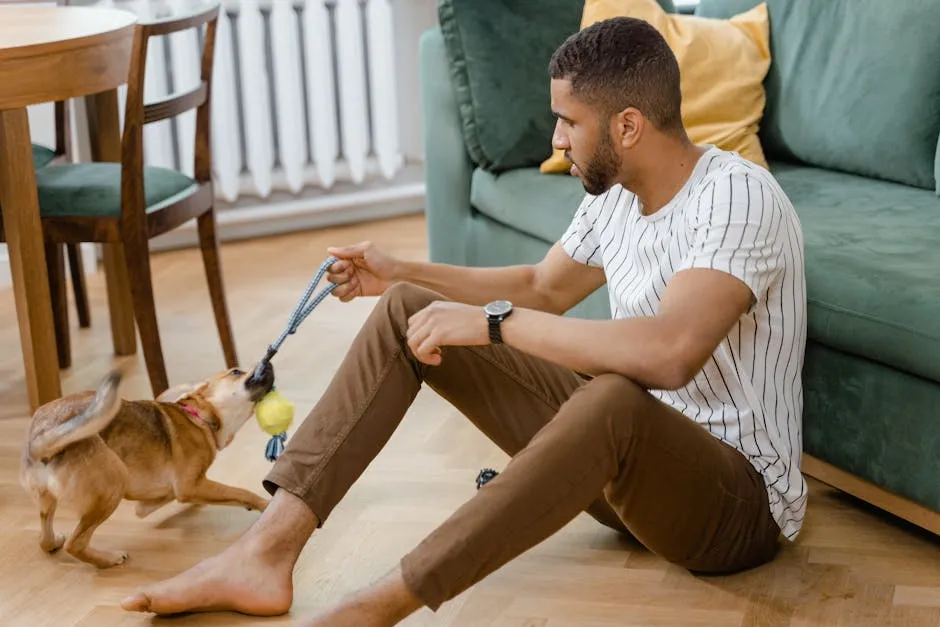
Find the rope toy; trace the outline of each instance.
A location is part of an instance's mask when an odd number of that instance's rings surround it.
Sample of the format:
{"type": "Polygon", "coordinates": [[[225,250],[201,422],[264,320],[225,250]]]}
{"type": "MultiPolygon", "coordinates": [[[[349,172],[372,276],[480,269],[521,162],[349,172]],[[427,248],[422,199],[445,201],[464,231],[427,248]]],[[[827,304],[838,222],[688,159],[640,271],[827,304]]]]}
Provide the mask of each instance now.
{"type": "MultiPolygon", "coordinates": [[[[265,458],[272,462],[278,459],[285,447],[288,430],[292,423],[294,415],[294,404],[286,400],[275,387],[256,404],[255,414],[259,427],[271,437],[266,446],[265,458]]],[[[259,362],[251,378],[259,378],[263,370],[278,351],[288,336],[296,333],[298,327],[310,314],[336,287],[335,283],[330,282],[313,297],[314,291],[331,265],[339,259],[330,256],[321,265],[317,273],[309,283],[302,297],[294,309],[283,332],[268,348],[265,356],[259,362]]]]}
{"type": "Polygon", "coordinates": [[[279,391],[273,389],[256,404],[255,415],[260,428],[271,437],[266,447],[265,458],[273,463],[285,449],[286,433],[292,423],[294,415],[294,405],[282,396],[279,391]]]}

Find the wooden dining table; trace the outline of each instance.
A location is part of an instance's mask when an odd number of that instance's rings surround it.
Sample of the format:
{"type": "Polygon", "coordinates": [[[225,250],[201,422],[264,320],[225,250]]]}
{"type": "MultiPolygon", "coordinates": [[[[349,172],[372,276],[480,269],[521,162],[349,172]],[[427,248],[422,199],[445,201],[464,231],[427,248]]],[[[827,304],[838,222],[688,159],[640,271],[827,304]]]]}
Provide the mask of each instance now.
{"type": "MultiPolygon", "coordinates": [[[[8,249],[30,411],[62,394],[46,260],[27,111],[27,106],[84,97],[88,112],[92,158],[99,161],[120,161],[121,149],[117,88],[127,81],[137,17],[131,12],[107,8],[40,5],[0,5],[0,216],[8,249]]],[[[118,244],[105,246],[104,262],[115,354],[126,355],[136,351],[136,334],[122,250],[118,244]]]]}

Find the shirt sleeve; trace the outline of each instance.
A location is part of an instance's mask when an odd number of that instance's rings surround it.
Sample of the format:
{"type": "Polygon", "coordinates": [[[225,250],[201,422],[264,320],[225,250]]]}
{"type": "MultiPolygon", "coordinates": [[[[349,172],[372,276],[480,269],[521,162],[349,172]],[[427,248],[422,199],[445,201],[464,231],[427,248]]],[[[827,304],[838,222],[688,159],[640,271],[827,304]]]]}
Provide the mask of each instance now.
{"type": "Polygon", "coordinates": [[[781,201],[767,183],[743,170],[718,176],[706,186],[690,208],[691,217],[689,234],[691,249],[676,272],[692,268],[706,268],[722,271],[736,277],[748,286],[756,299],[760,300],[783,268],[783,247],[787,239],[788,219],[781,201]]]}
{"type": "Polygon", "coordinates": [[[561,239],[562,246],[569,256],[577,262],[594,267],[602,267],[602,259],[596,226],[599,212],[595,210],[603,205],[605,194],[600,196],[586,195],[561,239]]]}

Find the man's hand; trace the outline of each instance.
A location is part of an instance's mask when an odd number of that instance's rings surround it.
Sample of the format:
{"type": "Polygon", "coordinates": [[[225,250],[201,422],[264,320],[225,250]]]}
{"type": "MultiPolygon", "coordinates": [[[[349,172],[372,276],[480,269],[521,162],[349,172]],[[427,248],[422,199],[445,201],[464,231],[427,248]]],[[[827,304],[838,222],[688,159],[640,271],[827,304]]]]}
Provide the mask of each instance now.
{"type": "Polygon", "coordinates": [[[412,352],[420,362],[430,365],[439,365],[442,361],[440,348],[446,346],[461,346],[486,345],[490,343],[488,327],[485,315],[480,307],[447,301],[437,301],[412,316],[408,322],[407,341],[412,352]]]}
{"type": "Polygon", "coordinates": [[[352,246],[328,248],[328,253],[338,258],[328,270],[326,280],[338,284],[331,294],[345,303],[359,296],[380,296],[394,282],[399,261],[380,251],[370,242],[366,241],[352,246]]]}

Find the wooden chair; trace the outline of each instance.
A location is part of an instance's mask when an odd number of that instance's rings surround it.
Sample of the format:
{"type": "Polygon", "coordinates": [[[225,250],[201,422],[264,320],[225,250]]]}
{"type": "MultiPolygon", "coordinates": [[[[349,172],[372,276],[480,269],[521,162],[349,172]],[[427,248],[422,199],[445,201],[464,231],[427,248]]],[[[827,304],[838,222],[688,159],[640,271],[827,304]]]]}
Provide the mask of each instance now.
{"type": "MultiPolygon", "coordinates": [[[[149,256],[149,240],[178,227],[194,218],[198,221],[199,240],[216,323],[227,368],[238,364],[221,274],[211,173],[210,112],[215,36],[220,7],[217,2],[188,3],[196,12],[167,16],[154,21],[141,20],[136,27],[126,101],[120,164],[99,162],[48,166],[37,172],[37,186],[44,233],[49,246],[87,242],[122,242],[131,286],[134,312],[154,397],[169,388],[156,315],[149,256]],[[144,104],[144,82],[149,38],[205,26],[199,87],[150,104],[144,104]],[[195,108],[196,114],[194,179],[174,170],[143,165],[143,126],[172,118],[195,108]]],[[[96,121],[91,114],[88,121],[93,130],[96,121]]]]}

